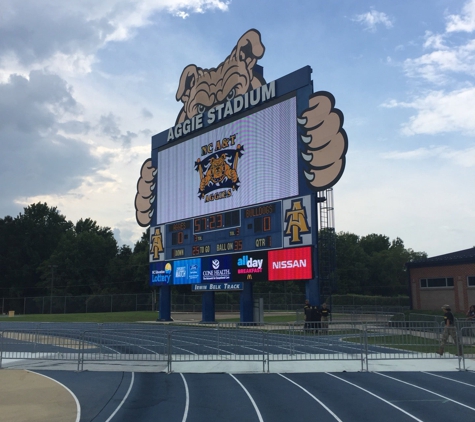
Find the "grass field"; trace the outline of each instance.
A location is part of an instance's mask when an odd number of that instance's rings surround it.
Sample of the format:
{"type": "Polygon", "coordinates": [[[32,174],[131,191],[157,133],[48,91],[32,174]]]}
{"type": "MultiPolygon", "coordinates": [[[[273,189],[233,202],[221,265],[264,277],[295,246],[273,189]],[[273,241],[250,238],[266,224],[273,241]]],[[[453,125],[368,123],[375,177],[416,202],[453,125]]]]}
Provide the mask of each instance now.
{"type": "MultiPolygon", "coordinates": [[[[16,315],[13,317],[4,316],[0,318],[1,322],[15,323],[18,322],[90,322],[101,323],[124,322],[132,323],[135,322],[148,322],[157,320],[158,313],[154,311],[140,311],[138,312],[120,312],[98,313],[62,314],[40,314],[16,315]]],[[[264,321],[268,323],[291,322],[295,322],[295,313],[283,315],[279,315],[265,314],[264,321]]],[[[220,322],[239,322],[240,320],[238,313],[236,317],[228,318],[220,318],[218,314],[216,320],[220,322]]],[[[172,317],[175,315],[172,312],[172,317]]],[[[178,314],[178,320],[180,314],[178,314]]]]}
{"type": "Polygon", "coordinates": [[[63,314],[47,314],[17,315],[13,317],[4,317],[0,318],[0,322],[7,322],[11,323],[22,322],[94,322],[98,323],[121,322],[157,321],[157,312],[151,311],[140,311],[138,312],[120,312],[98,313],[63,314]]]}

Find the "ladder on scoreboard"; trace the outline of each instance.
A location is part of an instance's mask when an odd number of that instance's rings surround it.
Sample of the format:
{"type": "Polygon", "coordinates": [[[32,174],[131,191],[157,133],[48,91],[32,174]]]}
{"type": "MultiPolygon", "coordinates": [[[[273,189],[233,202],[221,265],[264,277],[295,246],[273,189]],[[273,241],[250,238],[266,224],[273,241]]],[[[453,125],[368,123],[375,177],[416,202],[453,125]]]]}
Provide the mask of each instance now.
{"type": "Polygon", "coordinates": [[[333,188],[317,193],[317,198],[319,217],[319,232],[318,241],[319,267],[319,281],[321,302],[327,302],[331,307],[331,296],[336,288],[336,239],[334,215],[333,188]]]}

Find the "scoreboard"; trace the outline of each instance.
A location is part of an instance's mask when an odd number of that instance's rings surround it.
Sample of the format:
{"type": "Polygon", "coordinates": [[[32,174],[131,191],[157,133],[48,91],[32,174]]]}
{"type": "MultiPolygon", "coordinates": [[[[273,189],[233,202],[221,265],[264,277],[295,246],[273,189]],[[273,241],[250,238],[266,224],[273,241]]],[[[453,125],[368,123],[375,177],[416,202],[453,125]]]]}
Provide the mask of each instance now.
{"type": "Polygon", "coordinates": [[[314,90],[310,78],[311,69],[307,67],[285,77],[262,86],[243,96],[219,105],[152,137],[152,162],[156,172],[155,198],[150,233],[149,261],[151,284],[195,284],[215,282],[236,282],[259,280],[311,279],[313,275],[314,248],[317,228],[314,190],[307,182],[310,173],[305,173],[309,156],[303,153],[306,139],[297,124],[298,118],[308,106],[308,96],[314,90]]]}
{"type": "Polygon", "coordinates": [[[265,249],[281,248],[283,243],[282,232],[282,203],[279,201],[257,206],[207,215],[165,225],[165,260],[232,253],[236,252],[265,249]]]}
{"type": "Polygon", "coordinates": [[[150,250],[150,262],[168,261],[254,251],[259,251],[311,245],[313,240],[312,223],[313,207],[311,196],[306,196],[286,199],[234,210],[225,211],[160,225],[151,229],[150,250]]]}

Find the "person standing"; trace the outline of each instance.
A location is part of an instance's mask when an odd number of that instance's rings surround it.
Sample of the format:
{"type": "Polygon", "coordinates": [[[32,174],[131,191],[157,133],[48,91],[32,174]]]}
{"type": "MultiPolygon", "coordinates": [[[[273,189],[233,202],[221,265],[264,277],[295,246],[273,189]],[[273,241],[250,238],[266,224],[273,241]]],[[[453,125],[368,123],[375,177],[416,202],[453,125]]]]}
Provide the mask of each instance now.
{"type": "Polygon", "coordinates": [[[329,325],[328,323],[331,311],[330,310],[327,306],[328,305],[324,302],[320,310],[321,318],[321,322],[322,334],[328,334],[328,329],[329,325]]]}
{"type": "Polygon", "coordinates": [[[455,325],[455,320],[449,305],[443,305],[442,309],[444,312],[444,328],[440,342],[440,346],[437,352],[441,357],[444,353],[445,346],[447,343],[448,337],[450,336],[457,348],[458,352],[457,357],[462,355],[461,345],[458,345],[456,328],[455,325]]]}
{"type": "Polygon", "coordinates": [[[475,322],[475,305],[471,305],[469,309],[466,314],[467,318],[467,320],[472,321],[470,322],[475,322]]]}
{"type": "Polygon", "coordinates": [[[312,317],[311,312],[311,308],[309,300],[307,300],[309,299],[305,300],[304,308],[304,331],[307,332],[310,330],[311,318],[312,317]]]}
{"type": "Polygon", "coordinates": [[[305,322],[304,327],[305,332],[314,332],[316,335],[318,332],[318,327],[320,319],[320,315],[319,311],[318,306],[310,305],[310,301],[306,299],[304,307],[305,322]]]}
{"type": "Polygon", "coordinates": [[[321,323],[321,314],[318,305],[314,305],[316,306],[312,306],[311,312],[312,318],[313,329],[315,334],[318,334],[319,332],[320,327],[321,323]]]}

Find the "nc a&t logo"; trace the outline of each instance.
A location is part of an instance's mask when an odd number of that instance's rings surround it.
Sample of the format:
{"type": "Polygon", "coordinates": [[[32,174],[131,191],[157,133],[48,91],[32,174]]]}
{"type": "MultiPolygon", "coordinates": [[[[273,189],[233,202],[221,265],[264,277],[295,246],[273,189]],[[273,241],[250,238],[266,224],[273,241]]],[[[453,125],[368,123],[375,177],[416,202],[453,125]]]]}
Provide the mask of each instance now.
{"type": "Polygon", "coordinates": [[[289,237],[289,243],[293,245],[302,244],[302,235],[307,234],[311,232],[308,222],[308,219],[306,209],[303,203],[303,198],[299,198],[292,201],[290,209],[286,210],[285,215],[285,222],[286,224],[284,234],[285,237],[289,237]]]}
{"type": "Polygon", "coordinates": [[[156,227],[154,233],[151,237],[151,241],[150,254],[152,254],[154,260],[155,260],[159,259],[160,255],[159,254],[163,252],[164,252],[163,244],[162,235],[160,227],[156,227]]]}
{"type": "Polygon", "coordinates": [[[198,158],[195,164],[195,170],[199,172],[200,180],[200,186],[198,192],[199,198],[208,202],[230,197],[240,186],[240,182],[237,170],[239,158],[243,155],[244,147],[238,143],[235,149],[232,148],[235,144],[236,135],[232,135],[228,138],[225,138],[215,144],[202,145],[201,152],[202,157],[207,155],[205,159],[198,158]]]}

